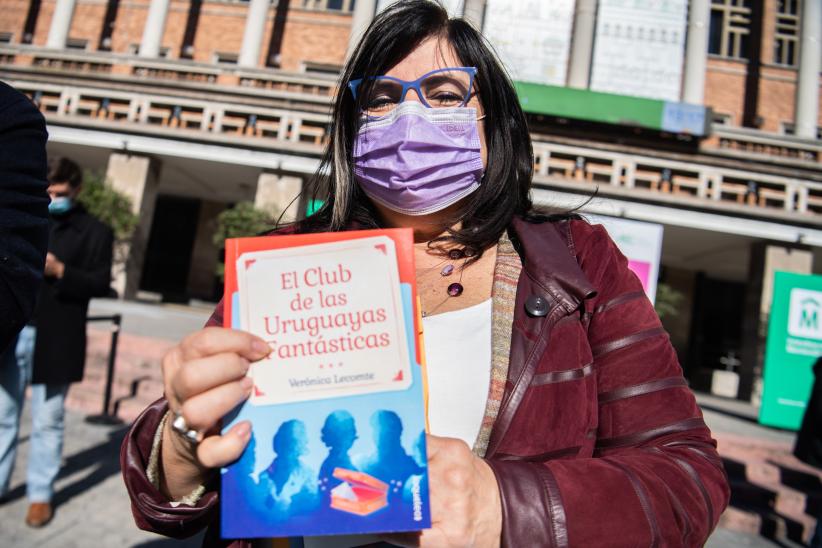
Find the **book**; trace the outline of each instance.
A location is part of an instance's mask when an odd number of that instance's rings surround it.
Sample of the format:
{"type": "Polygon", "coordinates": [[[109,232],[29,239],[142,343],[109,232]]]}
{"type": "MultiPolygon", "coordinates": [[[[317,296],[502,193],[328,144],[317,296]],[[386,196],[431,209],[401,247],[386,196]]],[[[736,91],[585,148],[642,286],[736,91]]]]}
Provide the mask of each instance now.
{"type": "Polygon", "coordinates": [[[243,419],[252,422],[252,438],[239,460],[221,470],[221,525],[223,538],[262,538],[415,531],[430,527],[425,429],[425,382],[419,307],[416,291],[412,231],[408,229],[376,230],[231,239],[226,240],[224,326],[251,332],[267,341],[272,351],[268,357],[251,365],[248,374],[254,381],[251,397],[224,419],[224,431],[243,419]]]}

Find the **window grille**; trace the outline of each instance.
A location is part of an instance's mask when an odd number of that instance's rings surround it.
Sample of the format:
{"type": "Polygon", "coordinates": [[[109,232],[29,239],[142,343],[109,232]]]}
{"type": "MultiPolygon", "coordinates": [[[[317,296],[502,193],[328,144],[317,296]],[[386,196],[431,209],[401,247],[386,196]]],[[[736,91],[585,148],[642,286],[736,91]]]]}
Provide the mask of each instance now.
{"type": "Polygon", "coordinates": [[[355,5],[355,0],[302,0],[302,7],[306,9],[322,11],[352,12],[355,5]]]}
{"type": "Polygon", "coordinates": [[[786,66],[797,66],[798,54],[799,19],[801,11],[801,0],[778,0],[777,5],[774,50],[774,63],[786,66]]]}
{"type": "Polygon", "coordinates": [[[751,13],[750,0],[712,0],[709,40],[709,53],[723,57],[737,59],[747,59],[748,55],[751,20],[751,13]]]}

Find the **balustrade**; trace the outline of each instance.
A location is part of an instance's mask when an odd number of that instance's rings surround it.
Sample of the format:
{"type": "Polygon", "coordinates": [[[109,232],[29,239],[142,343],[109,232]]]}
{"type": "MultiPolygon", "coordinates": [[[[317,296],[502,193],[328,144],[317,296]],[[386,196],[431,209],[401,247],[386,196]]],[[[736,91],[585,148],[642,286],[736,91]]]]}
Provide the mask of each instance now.
{"type": "MultiPolygon", "coordinates": [[[[701,164],[669,158],[647,156],[535,140],[535,182],[571,184],[593,188],[598,185],[605,195],[611,190],[643,199],[667,201],[682,200],[696,206],[731,208],[738,213],[760,215],[779,212],[813,217],[822,215],[822,183],[793,177],[768,174],[742,168],[734,169],[719,165],[701,164]]],[[[186,132],[192,139],[199,135],[213,135],[225,140],[249,139],[249,144],[278,147],[298,147],[305,152],[319,156],[328,138],[329,115],[292,109],[268,108],[222,101],[215,102],[184,97],[25,81],[10,81],[12,85],[29,95],[47,117],[55,123],[65,122],[132,131],[186,132]]]]}
{"type": "Polygon", "coordinates": [[[597,185],[607,194],[608,189],[629,190],[639,197],[641,192],[648,198],[666,196],[703,201],[704,205],[719,204],[745,208],[754,214],[776,211],[809,215],[822,215],[822,183],[801,179],[708,165],[703,165],[667,159],[646,157],[635,154],[625,154],[560,144],[535,141],[534,145],[535,167],[535,182],[550,183],[556,181],[581,183],[592,186],[597,185]]]}

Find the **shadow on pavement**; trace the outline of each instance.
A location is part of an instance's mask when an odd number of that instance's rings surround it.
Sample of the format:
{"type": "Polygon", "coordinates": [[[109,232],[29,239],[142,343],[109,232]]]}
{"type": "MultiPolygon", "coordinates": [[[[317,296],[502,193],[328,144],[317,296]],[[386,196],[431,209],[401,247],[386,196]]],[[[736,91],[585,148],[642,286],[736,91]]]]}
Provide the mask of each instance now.
{"type": "Polygon", "coordinates": [[[822,484],[818,476],[788,467],[780,463],[769,461],[769,463],[777,467],[780,473],[780,480],[782,484],[802,493],[806,495],[806,500],[805,513],[812,516],[819,516],[822,511],[822,484]]]}
{"type": "Polygon", "coordinates": [[[780,546],[791,546],[782,541],[789,540],[796,543],[803,544],[804,525],[792,518],[775,511],[778,493],[772,490],[752,483],[747,480],[746,469],[746,464],[726,457],[722,457],[723,464],[727,473],[731,489],[730,505],[746,512],[757,514],[760,519],[759,535],[770,540],[780,546]]]}
{"type": "Polygon", "coordinates": [[[89,490],[109,477],[120,473],[119,457],[120,445],[128,429],[126,426],[108,432],[108,439],[104,442],[74,454],[67,458],[61,468],[58,478],[63,478],[92,467],[91,472],[56,492],[53,499],[54,508],[66,503],[75,496],[89,490]]]}
{"type": "MultiPolygon", "coordinates": [[[[55,508],[68,502],[71,498],[92,488],[109,477],[120,472],[119,457],[120,445],[129,427],[123,427],[108,433],[108,439],[102,443],[74,454],[65,459],[58,475],[58,480],[92,467],[92,471],[86,475],[70,484],[61,488],[55,492],[52,502],[55,508]]],[[[25,497],[26,493],[26,483],[17,486],[8,492],[3,502],[4,504],[25,497]]],[[[21,437],[18,443],[22,444],[28,437],[21,437]]]]}

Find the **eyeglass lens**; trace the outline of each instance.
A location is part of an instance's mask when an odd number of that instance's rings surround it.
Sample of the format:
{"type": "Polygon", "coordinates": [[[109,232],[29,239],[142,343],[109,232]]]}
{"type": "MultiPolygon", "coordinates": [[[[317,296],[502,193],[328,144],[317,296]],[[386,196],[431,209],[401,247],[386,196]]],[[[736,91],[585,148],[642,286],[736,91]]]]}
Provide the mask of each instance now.
{"type": "MultiPolygon", "coordinates": [[[[455,70],[437,72],[428,76],[421,81],[418,88],[421,95],[420,100],[431,108],[440,108],[459,107],[464,105],[470,96],[471,76],[466,71],[455,70]]],[[[406,92],[406,97],[403,97],[403,83],[387,78],[377,78],[370,83],[364,110],[367,114],[376,116],[386,114],[392,110],[405,99],[414,87],[410,86],[406,92]]]]}

